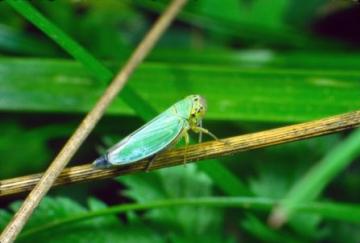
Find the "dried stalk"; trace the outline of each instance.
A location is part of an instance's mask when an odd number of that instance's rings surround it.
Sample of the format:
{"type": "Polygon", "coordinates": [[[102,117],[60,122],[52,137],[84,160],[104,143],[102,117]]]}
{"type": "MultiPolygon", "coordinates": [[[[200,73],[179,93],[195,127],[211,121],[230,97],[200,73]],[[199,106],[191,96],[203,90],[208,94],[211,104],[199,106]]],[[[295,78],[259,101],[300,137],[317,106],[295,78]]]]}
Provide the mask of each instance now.
{"type": "Polygon", "coordinates": [[[1,243],[13,242],[22,229],[34,210],[51,187],[54,182],[64,168],[86,138],[90,133],[109,105],[123,87],[135,69],[147,55],[165,30],[186,2],[186,0],[174,0],[165,11],[153,26],[134,52],[120,72],[116,76],[94,107],[87,115],[59,153],[46,171],[42,176],[21,206],[13,218],[1,234],[0,239],[1,243]]]}
{"type": "MultiPolygon", "coordinates": [[[[279,128],[270,130],[223,139],[221,142],[215,141],[189,146],[186,155],[188,162],[195,162],[207,158],[211,158],[259,148],[303,139],[332,133],[360,126],[360,110],[357,111],[313,121],[279,128]]],[[[53,185],[59,185],[103,179],[121,175],[144,171],[147,161],[143,160],[130,165],[103,170],[93,168],[90,164],[86,165],[71,167],[64,170],[57,179],[53,185]]],[[[43,175],[41,173],[0,181],[0,196],[10,195],[27,191],[32,189],[43,175]]],[[[151,170],[182,164],[184,160],[184,149],[177,149],[163,152],[153,163],[151,170]]]]}

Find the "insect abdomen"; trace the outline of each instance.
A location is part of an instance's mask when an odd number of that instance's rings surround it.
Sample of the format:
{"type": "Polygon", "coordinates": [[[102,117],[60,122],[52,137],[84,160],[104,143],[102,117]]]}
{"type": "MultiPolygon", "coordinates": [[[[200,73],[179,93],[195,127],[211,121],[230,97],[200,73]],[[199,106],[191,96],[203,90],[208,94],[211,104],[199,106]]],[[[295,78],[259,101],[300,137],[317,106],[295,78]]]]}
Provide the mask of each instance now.
{"type": "Polygon", "coordinates": [[[93,166],[97,168],[107,168],[111,167],[111,163],[108,160],[106,155],[104,155],[98,158],[93,162],[93,166]]]}

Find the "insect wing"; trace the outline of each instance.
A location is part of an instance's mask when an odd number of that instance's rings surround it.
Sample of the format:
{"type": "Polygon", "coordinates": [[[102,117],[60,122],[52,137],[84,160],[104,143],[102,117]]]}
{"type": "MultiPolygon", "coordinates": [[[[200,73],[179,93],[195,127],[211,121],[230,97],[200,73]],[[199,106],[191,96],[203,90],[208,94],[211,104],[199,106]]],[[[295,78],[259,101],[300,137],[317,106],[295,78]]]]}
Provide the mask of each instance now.
{"type": "Polygon", "coordinates": [[[111,164],[118,165],[131,163],[148,157],[153,155],[164,149],[179,136],[187,121],[176,115],[169,110],[167,110],[139,129],[121,141],[108,151],[108,160],[111,164]]]}
{"type": "Polygon", "coordinates": [[[186,98],[178,102],[173,105],[173,109],[176,111],[177,115],[184,118],[184,119],[188,119],[190,115],[193,103],[192,104],[192,100],[190,97],[186,97],[186,98]]]}

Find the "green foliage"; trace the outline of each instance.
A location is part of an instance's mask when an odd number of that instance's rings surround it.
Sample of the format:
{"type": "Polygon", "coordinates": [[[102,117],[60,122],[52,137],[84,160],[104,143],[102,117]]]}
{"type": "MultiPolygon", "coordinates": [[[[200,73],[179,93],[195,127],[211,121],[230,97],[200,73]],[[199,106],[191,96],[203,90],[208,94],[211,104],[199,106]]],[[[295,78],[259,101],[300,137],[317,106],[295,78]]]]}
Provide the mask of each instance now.
{"type": "MultiPolygon", "coordinates": [[[[220,209],[209,208],[202,206],[183,206],[161,209],[148,210],[145,215],[138,215],[131,212],[128,213],[128,223],[122,223],[120,219],[114,216],[99,216],[91,220],[83,220],[78,222],[64,223],[56,226],[57,223],[91,213],[95,211],[100,211],[108,207],[96,199],[89,199],[87,208],[67,198],[47,198],[42,202],[25,229],[20,242],[44,241],[50,238],[52,242],[84,242],[88,241],[101,242],[113,241],[138,242],[165,242],[167,238],[172,242],[182,242],[206,239],[212,242],[217,242],[225,239],[218,233],[222,231],[222,215],[220,209]],[[157,230],[149,230],[156,225],[157,230]]],[[[184,168],[173,168],[143,175],[142,174],[118,178],[129,188],[123,194],[141,205],[162,199],[203,197],[212,195],[212,182],[204,173],[196,171],[195,165],[188,165],[184,168]]],[[[10,212],[2,210],[0,214],[0,228],[3,228],[10,217],[10,212]]],[[[21,205],[19,201],[10,206],[12,213],[21,205]]]]}
{"type": "MultiPolygon", "coordinates": [[[[137,202],[144,203],[163,199],[182,198],[193,198],[210,196],[212,193],[212,183],[210,179],[206,174],[196,171],[196,166],[188,164],[184,168],[178,167],[156,171],[150,174],[141,174],[119,177],[118,181],[123,182],[129,189],[122,193],[137,202]]],[[[204,240],[215,242],[224,240],[223,236],[218,233],[223,231],[222,227],[223,221],[220,211],[204,207],[183,206],[166,209],[157,209],[149,211],[145,216],[160,228],[163,228],[163,233],[165,238],[169,238],[173,242],[194,242],[200,240],[204,240]]]]}
{"type": "MultiPolygon", "coordinates": [[[[75,58],[82,62],[83,65],[93,72],[94,76],[101,80],[106,80],[111,78],[111,72],[81,46],[77,44],[74,40],[70,38],[56,26],[49,21],[45,17],[29,4],[25,2],[10,2],[13,8],[23,15],[33,23],[40,29],[46,33],[56,42],[62,47],[71,55],[75,58]]],[[[123,99],[139,114],[142,119],[147,121],[151,119],[156,113],[151,106],[141,99],[141,97],[128,86],[123,89],[122,95],[123,99]]],[[[236,177],[229,172],[228,171],[228,176],[231,176],[233,181],[236,181],[236,177]]],[[[227,170],[224,167],[223,170],[227,170]]]]}
{"type": "MultiPolygon", "coordinates": [[[[51,242],[111,242],[115,241],[128,242],[161,242],[160,237],[143,225],[137,223],[127,224],[122,223],[115,215],[111,216],[102,216],[86,221],[82,221],[69,224],[61,225],[61,227],[54,227],[49,230],[41,230],[42,228],[52,224],[52,223],[73,217],[77,215],[83,215],[88,213],[106,208],[106,206],[101,201],[94,199],[89,199],[87,207],[85,207],[67,198],[52,198],[46,197],[40,205],[25,228],[23,235],[20,235],[19,242],[23,242],[46,241],[51,239],[51,242]]],[[[0,213],[1,219],[9,219],[10,213],[3,210],[0,213]]],[[[20,205],[19,202],[11,204],[11,209],[14,213],[20,205]]],[[[6,222],[5,220],[0,221],[0,227],[3,228],[6,222]]]]}
{"type": "MultiPolygon", "coordinates": [[[[274,200],[258,197],[211,197],[214,193],[212,180],[204,173],[197,170],[195,165],[188,165],[184,168],[171,168],[157,171],[153,173],[131,175],[117,178],[128,188],[120,193],[135,203],[118,205],[110,207],[95,198],[89,198],[84,206],[70,199],[61,197],[46,197],[35,212],[20,237],[19,242],[45,241],[50,238],[52,242],[75,242],[89,241],[102,242],[106,241],[145,242],[192,242],[205,239],[209,242],[234,242],[234,234],[224,229],[224,210],[218,209],[221,207],[228,208],[228,212],[237,217],[241,215],[235,208],[258,210],[270,210],[275,204],[274,200]],[[115,217],[119,213],[126,213],[125,217],[115,217]],[[136,213],[140,210],[145,210],[144,213],[136,213]]],[[[311,203],[298,206],[299,216],[306,216],[303,222],[302,232],[307,229],[303,226],[310,225],[309,217],[320,216],[359,223],[360,209],[357,205],[346,205],[326,203],[311,203]],[[351,218],[349,211],[353,214],[351,218]]],[[[258,234],[259,238],[266,237],[272,242],[284,240],[298,243],[299,239],[288,233],[278,232],[269,229],[253,215],[247,213],[241,225],[250,232],[258,234]]],[[[4,227],[13,213],[20,207],[20,201],[11,204],[8,210],[0,210],[0,229],[4,227]]],[[[314,224],[314,229],[319,228],[314,224]]]]}
{"type": "Polygon", "coordinates": [[[349,164],[360,152],[360,131],[359,129],[355,131],[345,140],[330,152],[315,166],[300,180],[296,183],[285,198],[283,203],[274,211],[274,215],[279,213],[285,215],[285,217],[290,217],[298,204],[305,201],[310,201],[316,198],[321,192],[329,181],[349,164]]]}
{"type": "Polygon", "coordinates": [[[55,125],[48,125],[40,127],[29,128],[24,124],[19,123],[16,119],[2,119],[1,126],[2,132],[0,138],[0,152],[2,155],[3,160],[0,164],[0,178],[5,178],[8,176],[20,176],[29,173],[38,172],[46,168],[46,164],[51,157],[48,142],[52,140],[66,137],[71,131],[68,126],[59,124],[55,125]]]}
{"type": "MultiPolygon", "coordinates": [[[[257,0],[242,1],[228,0],[219,2],[214,0],[208,0],[204,1],[190,1],[186,9],[177,17],[184,22],[194,26],[200,26],[212,38],[203,45],[217,46],[219,43],[211,43],[212,39],[220,40],[221,38],[222,43],[231,43],[234,39],[242,43],[248,44],[255,40],[258,45],[277,45],[288,46],[298,48],[311,47],[315,46],[321,48],[332,46],[334,45],[328,42],[322,41],[314,37],[311,38],[305,31],[300,33],[294,29],[284,21],[285,16],[293,16],[299,6],[289,8],[289,1],[281,0],[276,0],[269,2],[265,2],[257,0]],[[266,38],[262,37],[266,34],[266,38]]],[[[166,1],[156,1],[136,0],[136,4],[152,11],[160,12],[164,10],[166,1]]],[[[319,7],[318,5],[313,5],[313,9],[319,7]]]]}
{"type": "MultiPolygon", "coordinates": [[[[221,137],[230,136],[277,127],[287,123],[300,122],[360,109],[359,45],[351,46],[341,39],[358,38],[350,32],[344,36],[340,31],[354,30],[356,21],[347,23],[342,12],[351,17],[352,1],[336,1],[318,0],[292,1],[228,0],[224,1],[203,0],[190,1],[144,63],[140,65],[124,89],[108,110],[107,114],[73,160],[90,163],[95,157],[103,139],[124,137],[179,99],[191,93],[200,93],[208,99],[209,110],[204,123],[206,127],[221,137]],[[332,26],[331,16],[336,16],[344,21],[341,26],[332,26]],[[335,39],[324,37],[322,30],[330,29],[335,39]]],[[[271,242],[307,242],[312,241],[359,242],[359,185],[357,160],[358,150],[346,156],[358,139],[349,144],[344,139],[344,133],[234,155],[193,165],[128,176],[109,182],[77,185],[77,190],[62,187],[44,200],[27,225],[19,242],[47,241],[56,242],[192,242],[197,241],[220,242],[258,241],[271,242]],[[293,213],[287,225],[278,231],[266,225],[268,213],[278,199],[282,199],[290,194],[293,213]],[[332,150],[338,142],[342,144],[339,150],[332,150]],[[311,202],[316,196],[321,202],[311,202]],[[108,205],[93,196],[106,200],[108,205]]],[[[99,1],[23,1],[7,0],[0,2],[0,155],[0,178],[4,179],[44,170],[83,116],[98,99],[107,85],[169,1],[150,1],[146,0],[126,1],[109,0],[99,1]]],[[[19,204],[11,198],[0,202],[1,207],[10,209],[0,211],[0,228],[4,227],[19,204]]]]}
{"type": "Polygon", "coordinates": [[[271,229],[260,220],[252,215],[248,214],[241,224],[241,227],[253,234],[257,236],[257,238],[265,242],[293,242],[291,243],[299,242],[303,242],[300,240],[295,238],[290,235],[282,233],[279,232],[274,229],[271,229]]]}

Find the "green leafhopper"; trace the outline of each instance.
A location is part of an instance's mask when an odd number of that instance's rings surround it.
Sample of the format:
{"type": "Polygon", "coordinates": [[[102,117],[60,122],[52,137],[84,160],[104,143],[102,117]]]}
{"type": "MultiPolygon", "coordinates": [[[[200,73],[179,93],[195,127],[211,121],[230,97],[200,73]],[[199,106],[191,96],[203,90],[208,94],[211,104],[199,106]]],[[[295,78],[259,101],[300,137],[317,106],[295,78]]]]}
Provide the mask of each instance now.
{"type": "Polygon", "coordinates": [[[182,138],[184,138],[186,146],[189,144],[189,138],[188,131],[191,130],[199,134],[199,143],[202,139],[202,133],[208,134],[217,140],[217,137],[207,130],[202,127],[202,120],[207,110],[206,100],[199,95],[190,95],[176,103],[137,130],[120,141],[112,147],[103,155],[94,161],[93,165],[98,168],[107,168],[116,165],[123,165],[132,163],[147,158],[151,159],[146,169],[148,169],[151,163],[157,154],[175,144],[182,138]]]}

